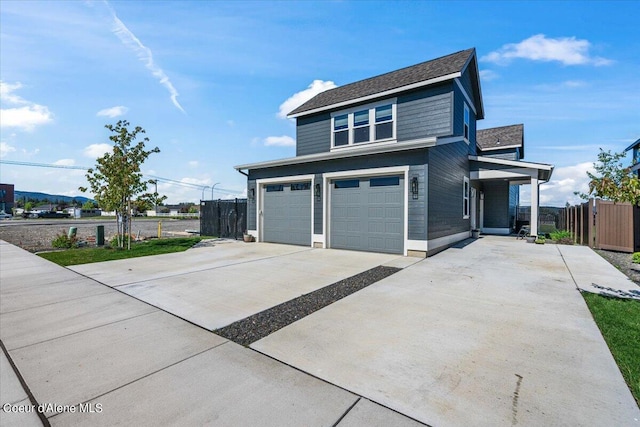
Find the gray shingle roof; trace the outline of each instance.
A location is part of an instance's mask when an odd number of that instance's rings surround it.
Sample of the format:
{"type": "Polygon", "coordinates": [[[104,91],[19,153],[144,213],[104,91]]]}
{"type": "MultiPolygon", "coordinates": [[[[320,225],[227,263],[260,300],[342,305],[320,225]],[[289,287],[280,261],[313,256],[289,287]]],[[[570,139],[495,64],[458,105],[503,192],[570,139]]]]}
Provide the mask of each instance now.
{"type": "Polygon", "coordinates": [[[485,150],[500,149],[501,147],[516,146],[524,148],[524,124],[513,125],[491,128],[487,129],[477,130],[476,135],[476,140],[479,150],[485,150]]]}
{"type": "Polygon", "coordinates": [[[288,114],[293,115],[337,104],[414,84],[463,71],[464,66],[468,63],[470,56],[475,54],[475,49],[472,48],[384,74],[328,90],[317,95],[288,114]]]}

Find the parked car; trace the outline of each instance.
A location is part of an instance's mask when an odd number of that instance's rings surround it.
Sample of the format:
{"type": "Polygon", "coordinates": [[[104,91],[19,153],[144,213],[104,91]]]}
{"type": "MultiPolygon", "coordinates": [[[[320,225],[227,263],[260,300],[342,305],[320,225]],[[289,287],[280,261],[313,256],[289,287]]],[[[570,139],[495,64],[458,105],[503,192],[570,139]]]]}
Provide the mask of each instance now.
{"type": "Polygon", "coordinates": [[[12,215],[4,212],[0,212],[0,219],[8,219],[12,218],[12,215]]]}
{"type": "Polygon", "coordinates": [[[46,212],[42,212],[38,213],[38,218],[70,218],[71,214],[64,212],[48,211],[44,211],[46,212]]]}

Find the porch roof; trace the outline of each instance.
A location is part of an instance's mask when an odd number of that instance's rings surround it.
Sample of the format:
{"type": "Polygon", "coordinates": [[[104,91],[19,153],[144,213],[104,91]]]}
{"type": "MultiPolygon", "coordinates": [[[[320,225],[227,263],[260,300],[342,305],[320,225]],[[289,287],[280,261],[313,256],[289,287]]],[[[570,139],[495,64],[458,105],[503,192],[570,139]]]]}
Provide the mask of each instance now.
{"type": "Polygon", "coordinates": [[[554,166],[549,164],[509,160],[491,157],[481,156],[471,156],[470,154],[469,159],[471,162],[471,178],[480,180],[495,179],[528,180],[532,177],[545,182],[550,180],[554,166]]]}

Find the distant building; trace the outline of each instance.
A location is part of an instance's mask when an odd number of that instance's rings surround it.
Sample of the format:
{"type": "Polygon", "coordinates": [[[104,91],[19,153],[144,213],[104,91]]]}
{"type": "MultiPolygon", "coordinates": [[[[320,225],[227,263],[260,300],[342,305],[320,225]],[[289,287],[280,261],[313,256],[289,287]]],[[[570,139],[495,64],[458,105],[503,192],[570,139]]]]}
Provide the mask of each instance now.
{"type": "Polygon", "coordinates": [[[13,184],[4,184],[0,183],[0,211],[4,211],[6,213],[11,213],[14,206],[15,201],[14,186],[13,184]]]}

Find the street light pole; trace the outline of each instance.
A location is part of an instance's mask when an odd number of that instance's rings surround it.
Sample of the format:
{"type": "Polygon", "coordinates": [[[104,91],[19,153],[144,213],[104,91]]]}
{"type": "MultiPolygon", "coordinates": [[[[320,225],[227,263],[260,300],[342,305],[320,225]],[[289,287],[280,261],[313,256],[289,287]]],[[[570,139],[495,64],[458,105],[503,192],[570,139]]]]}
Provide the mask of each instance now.
{"type": "Polygon", "coordinates": [[[214,184],[213,185],[211,188],[211,200],[214,200],[213,192],[215,188],[215,186],[220,184],[219,182],[214,184]]]}
{"type": "Polygon", "coordinates": [[[211,186],[204,186],[202,190],[202,196],[201,200],[204,200],[204,193],[205,189],[209,188],[211,186]]]}

